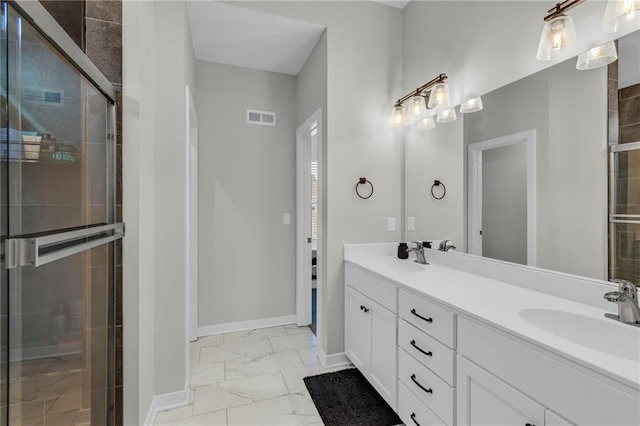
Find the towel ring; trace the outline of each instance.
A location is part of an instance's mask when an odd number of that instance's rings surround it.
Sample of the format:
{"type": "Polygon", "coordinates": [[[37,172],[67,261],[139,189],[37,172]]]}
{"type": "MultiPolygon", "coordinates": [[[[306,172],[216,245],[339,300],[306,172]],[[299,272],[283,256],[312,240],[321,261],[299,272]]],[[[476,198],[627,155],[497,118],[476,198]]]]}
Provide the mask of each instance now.
{"type": "Polygon", "coordinates": [[[446,187],[441,181],[437,180],[435,180],[433,185],[431,187],[431,194],[434,199],[439,200],[443,199],[446,195],[446,187]],[[439,197],[434,194],[434,188],[441,186],[443,187],[443,192],[441,196],[439,197]]]}
{"type": "Polygon", "coordinates": [[[360,177],[358,182],[355,187],[355,191],[358,197],[362,199],[368,199],[373,195],[374,189],[373,185],[370,181],[365,178],[367,177],[360,177]],[[367,183],[370,187],[370,193],[368,196],[364,196],[359,193],[359,186],[362,185],[366,185],[367,183]]]}

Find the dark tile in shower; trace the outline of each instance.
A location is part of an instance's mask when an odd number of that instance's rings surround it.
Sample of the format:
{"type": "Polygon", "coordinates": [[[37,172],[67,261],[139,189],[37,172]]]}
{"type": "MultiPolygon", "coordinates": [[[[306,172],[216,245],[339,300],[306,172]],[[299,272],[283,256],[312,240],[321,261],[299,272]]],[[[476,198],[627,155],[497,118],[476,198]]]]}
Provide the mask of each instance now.
{"type": "Polygon", "coordinates": [[[116,204],[122,204],[122,192],[123,194],[122,187],[122,145],[117,145],[116,148],[116,204]]]}
{"type": "Polygon", "coordinates": [[[115,287],[116,291],[115,310],[115,326],[122,326],[122,296],[123,292],[122,283],[122,266],[116,266],[116,272],[115,287]]]}
{"type": "Polygon", "coordinates": [[[119,203],[116,207],[116,221],[118,222],[122,222],[122,205],[120,204],[119,203]]]}
{"type": "Polygon", "coordinates": [[[121,23],[122,19],[122,4],[120,0],[112,1],[114,0],[86,0],[86,17],[112,22],[121,23]]]}
{"type": "Polygon", "coordinates": [[[633,124],[640,123],[640,97],[632,97],[634,98],[621,99],[619,103],[619,113],[620,127],[625,126],[633,124]]]}
{"type": "Polygon", "coordinates": [[[41,3],[80,48],[84,49],[83,37],[84,31],[84,21],[85,9],[84,1],[70,0],[72,1],[60,0],[40,0],[41,3]]]}
{"type": "Polygon", "coordinates": [[[608,65],[607,70],[608,68],[608,78],[611,79],[618,80],[618,61],[616,61],[608,65]]]}
{"type": "Polygon", "coordinates": [[[116,89],[116,141],[117,145],[122,145],[122,86],[119,84],[113,84],[116,89]]]}
{"type": "Polygon", "coordinates": [[[640,95],[640,84],[636,84],[636,85],[631,86],[621,89],[620,90],[620,99],[626,99],[634,97],[639,97],[640,95]]]}
{"type": "Polygon", "coordinates": [[[108,296],[109,286],[108,268],[104,266],[89,268],[91,280],[89,284],[89,289],[91,293],[91,322],[89,326],[91,328],[106,327],[108,324],[108,308],[109,300],[108,296]]]}
{"type": "Polygon", "coordinates": [[[619,92],[617,86],[617,81],[610,79],[608,81],[608,111],[618,111],[618,98],[619,92]]]}
{"type": "Polygon", "coordinates": [[[122,326],[116,326],[116,334],[115,357],[115,383],[116,387],[122,386],[123,370],[123,361],[122,357],[123,353],[122,340],[122,326]]]}
{"type": "Polygon", "coordinates": [[[119,24],[92,19],[86,19],[86,51],[87,55],[91,60],[102,72],[109,81],[113,83],[121,83],[122,64],[121,25],[119,24]]]}
{"type": "Polygon", "coordinates": [[[620,127],[620,143],[636,142],[640,141],[640,123],[636,123],[638,124],[634,124],[620,127]]]}
{"type": "Polygon", "coordinates": [[[124,426],[123,417],[123,390],[122,386],[115,387],[115,405],[114,409],[115,413],[115,426],[124,426]]]}

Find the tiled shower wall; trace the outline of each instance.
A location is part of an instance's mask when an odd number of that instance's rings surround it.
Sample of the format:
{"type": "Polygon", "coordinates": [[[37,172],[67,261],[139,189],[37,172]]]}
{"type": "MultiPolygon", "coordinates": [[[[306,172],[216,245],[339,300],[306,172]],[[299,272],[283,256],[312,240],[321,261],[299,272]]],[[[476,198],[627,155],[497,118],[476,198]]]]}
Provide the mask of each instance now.
{"type": "MultiPolygon", "coordinates": [[[[624,88],[619,90],[618,81],[618,66],[616,62],[609,66],[609,143],[618,143],[622,144],[640,141],[640,84],[624,88]]],[[[617,269],[608,271],[610,277],[626,279],[636,283],[640,282],[640,225],[617,223],[614,228],[616,243],[616,248],[610,255],[612,261],[610,265],[615,264],[617,269]]],[[[623,214],[640,214],[640,151],[632,151],[618,155],[618,172],[616,213],[623,214]]]]}
{"type": "MultiPolygon", "coordinates": [[[[122,154],[121,95],[122,73],[122,0],[41,0],[41,2],[71,37],[85,52],[92,61],[115,87],[117,91],[117,149],[116,176],[117,184],[116,189],[117,205],[116,221],[122,221],[122,154]]],[[[115,281],[116,295],[115,305],[116,309],[115,318],[116,332],[115,387],[115,425],[123,425],[122,410],[122,246],[119,241],[116,245],[116,277],[115,281]]]]}

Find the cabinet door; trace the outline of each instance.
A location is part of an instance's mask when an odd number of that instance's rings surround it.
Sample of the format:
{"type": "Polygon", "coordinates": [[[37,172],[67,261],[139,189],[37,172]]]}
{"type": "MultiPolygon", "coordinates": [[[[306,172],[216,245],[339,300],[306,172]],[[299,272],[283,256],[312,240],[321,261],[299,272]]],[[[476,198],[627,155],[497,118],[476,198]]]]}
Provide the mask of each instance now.
{"type": "Polygon", "coordinates": [[[465,357],[458,356],[457,382],[458,398],[458,425],[477,425],[544,426],[544,408],[523,394],[488,372],[469,361],[465,357]]]}
{"type": "Polygon", "coordinates": [[[345,308],[346,321],[345,350],[346,354],[356,367],[366,376],[370,372],[371,358],[371,312],[368,303],[368,299],[363,295],[347,286],[345,308]]]}
{"type": "Polygon", "coordinates": [[[395,410],[396,406],[396,390],[397,386],[396,367],[397,354],[396,331],[396,315],[383,307],[370,301],[371,309],[368,314],[371,316],[371,324],[372,328],[371,335],[371,343],[372,347],[371,354],[371,370],[370,377],[374,386],[385,399],[390,406],[395,410]]]}

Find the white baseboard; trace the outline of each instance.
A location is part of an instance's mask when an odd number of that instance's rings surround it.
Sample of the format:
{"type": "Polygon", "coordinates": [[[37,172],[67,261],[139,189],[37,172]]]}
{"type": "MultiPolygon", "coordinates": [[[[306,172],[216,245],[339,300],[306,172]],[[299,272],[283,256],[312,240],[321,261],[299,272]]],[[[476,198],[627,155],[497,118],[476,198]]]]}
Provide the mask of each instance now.
{"type": "Polygon", "coordinates": [[[328,355],[320,348],[318,348],[318,358],[323,367],[328,368],[337,367],[345,365],[350,364],[350,361],[344,352],[328,355]]]}
{"type": "Polygon", "coordinates": [[[198,327],[198,337],[201,337],[233,332],[272,327],[283,325],[292,324],[296,322],[296,315],[290,315],[286,316],[267,318],[255,320],[244,321],[229,323],[198,327]]]}
{"type": "Polygon", "coordinates": [[[189,379],[187,377],[187,382],[185,385],[185,389],[180,391],[158,395],[154,396],[150,405],[144,424],[146,426],[151,426],[154,424],[155,418],[158,412],[180,407],[188,405],[190,393],[189,382],[188,384],[189,379]]]}

